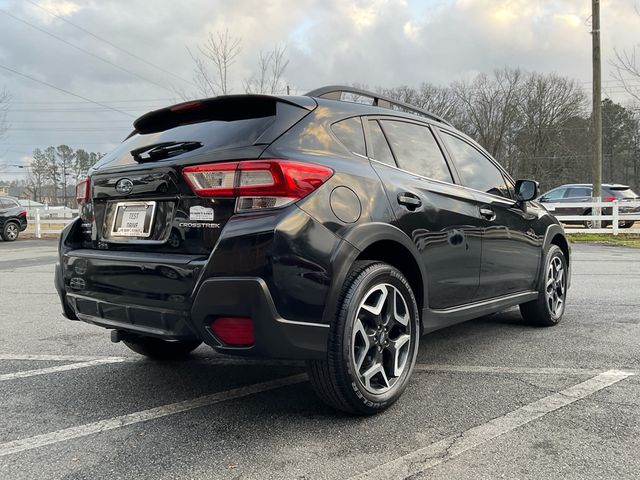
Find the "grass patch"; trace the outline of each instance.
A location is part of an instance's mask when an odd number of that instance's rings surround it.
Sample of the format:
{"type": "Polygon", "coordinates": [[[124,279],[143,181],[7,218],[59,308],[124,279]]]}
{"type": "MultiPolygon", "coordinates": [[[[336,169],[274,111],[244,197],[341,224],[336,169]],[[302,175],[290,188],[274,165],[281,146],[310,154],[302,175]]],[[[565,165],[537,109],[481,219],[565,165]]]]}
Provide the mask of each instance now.
{"type": "Polygon", "coordinates": [[[636,248],[640,248],[640,235],[636,234],[621,234],[617,236],[610,234],[567,234],[568,240],[572,243],[585,242],[632,247],[636,248]]]}

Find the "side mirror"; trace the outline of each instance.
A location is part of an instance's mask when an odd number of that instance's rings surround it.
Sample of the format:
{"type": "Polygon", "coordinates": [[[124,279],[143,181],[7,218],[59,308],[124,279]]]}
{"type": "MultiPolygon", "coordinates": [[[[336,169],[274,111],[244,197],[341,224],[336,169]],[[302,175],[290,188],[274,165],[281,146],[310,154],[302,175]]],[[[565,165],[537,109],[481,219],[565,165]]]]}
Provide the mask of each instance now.
{"type": "Polygon", "coordinates": [[[529,201],[535,199],[538,195],[538,182],[531,180],[517,180],[516,182],[515,189],[516,199],[522,202],[529,201]]]}

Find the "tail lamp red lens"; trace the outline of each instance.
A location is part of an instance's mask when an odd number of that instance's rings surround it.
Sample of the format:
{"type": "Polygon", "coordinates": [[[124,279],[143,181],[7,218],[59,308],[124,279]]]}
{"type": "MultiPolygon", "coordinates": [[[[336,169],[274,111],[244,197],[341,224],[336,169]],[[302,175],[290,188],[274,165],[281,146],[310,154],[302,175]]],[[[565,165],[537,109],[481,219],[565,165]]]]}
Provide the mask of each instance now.
{"type": "Polygon", "coordinates": [[[82,204],[87,202],[89,198],[90,184],[90,177],[86,177],[78,181],[76,185],[76,200],[78,204],[82,204]]]}
{"type": "Polygon", "coordinates": [[[219,317],[212,321],[210,327],[215,336],[225,344],[229,346],[250,346],[255,343],[253,323],[252,319],[247,317],[219,317]]]}
{"type": "Polygon", "coordinates": [[[617,198],[615,197],[603,197],[603,200],[607,202],[611,202],[617,200],[617,198]]]}
{"type": "Polygon", "coordinates": [[[248,211],[263,208],[273,208],[280,207],[301,199],[325,183],[335,173],[330,168],[315,164],[289,160],[270,159],[215,163],[185,167],[183,171],[184,178],[197,195],[205,197],[238,197],[236,210],[241,211],[248,211]]]}

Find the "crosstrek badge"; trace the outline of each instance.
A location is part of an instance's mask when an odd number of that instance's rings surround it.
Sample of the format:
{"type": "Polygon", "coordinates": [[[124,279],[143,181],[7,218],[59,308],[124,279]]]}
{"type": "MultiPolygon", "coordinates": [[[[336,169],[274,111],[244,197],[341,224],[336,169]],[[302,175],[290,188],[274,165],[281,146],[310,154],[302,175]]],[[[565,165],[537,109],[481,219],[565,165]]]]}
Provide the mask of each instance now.
{"type": "Polygon", "coordinates": [[[214,212],[213,208],[211,208],[200,206],[191,206],[189,213],[189,219],[192,221],[214,221],[214,212]]]}

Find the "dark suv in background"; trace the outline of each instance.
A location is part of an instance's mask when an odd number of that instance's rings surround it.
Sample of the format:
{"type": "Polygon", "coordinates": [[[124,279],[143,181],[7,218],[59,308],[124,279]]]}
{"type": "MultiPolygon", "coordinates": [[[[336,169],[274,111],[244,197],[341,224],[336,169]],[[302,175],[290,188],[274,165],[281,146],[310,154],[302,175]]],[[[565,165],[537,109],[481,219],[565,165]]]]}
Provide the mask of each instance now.
{"type": "MultiPolygon", "coordinates": [[[[560,204],[582,202],[587,203],[592,202],[592,184],[567,184],[555,188],[540,196],[538,200],[555,215],[565,215],[569,216],[578,215],[583,215],[587,216],[591,215],[592,211],[591,207],[587,206],[583,207],[579,206],[565,207],[560,204]],[[550,209],[547,204],[557,204],[550,209]]],[[[640,207],[628,206],[625,203],[640,199],[640,197],[627,186],[618,184],[602,184],[601,188],[603,201],[610,202],[616,200],[619,202],[619,212],[623,214],[628,214],[640,212],[640,207]]],[[[592,225],[592,220],[586,220],[582,222],[578,221],[566,221],[563,223],[572,224],[582,224],[589,229],[592,225]]],[[[634,221],[621,221],[619,226],[623,228],[629,228],[633,226],[634,221]]],[[[606,207],[602,209],[602,215],[611,215],[612,209],[606,207]]],[[[612,222],[602,222],[606,226],[612,222]]]]}
{"type": "Polygon", "coordinates": [[[20,232],[24,231],[27,227],[27,212],[14,197],[0,196],[0,237],[5,241],[15,241],[18,237],[20,232]]]}
{"type": "Polygon", "coordinates": [[[569,247],[559,223],[536,201],[537,183],[528,180],[514,181],[485,150],[443,120],[418,109],[374,94],[345,87],[326,87],[302,96],[237,95],[187,102],[151,112],[134,121],[135,130],[115,150],[100,160],[76,187],[81,217],[63,229],[55,278],[65,317],[112,329],[112,341],[122,341],[137,353],[161,359],[184,356],[203,342],[221,353],[307,360],[310,379],[319,396],[330,405],[349,412],[369,415],[388,407],[402,394],[413,370],[421,334],[518,305],[526,322],[550,327],[563,316],[569,279],[569,247]]]}

